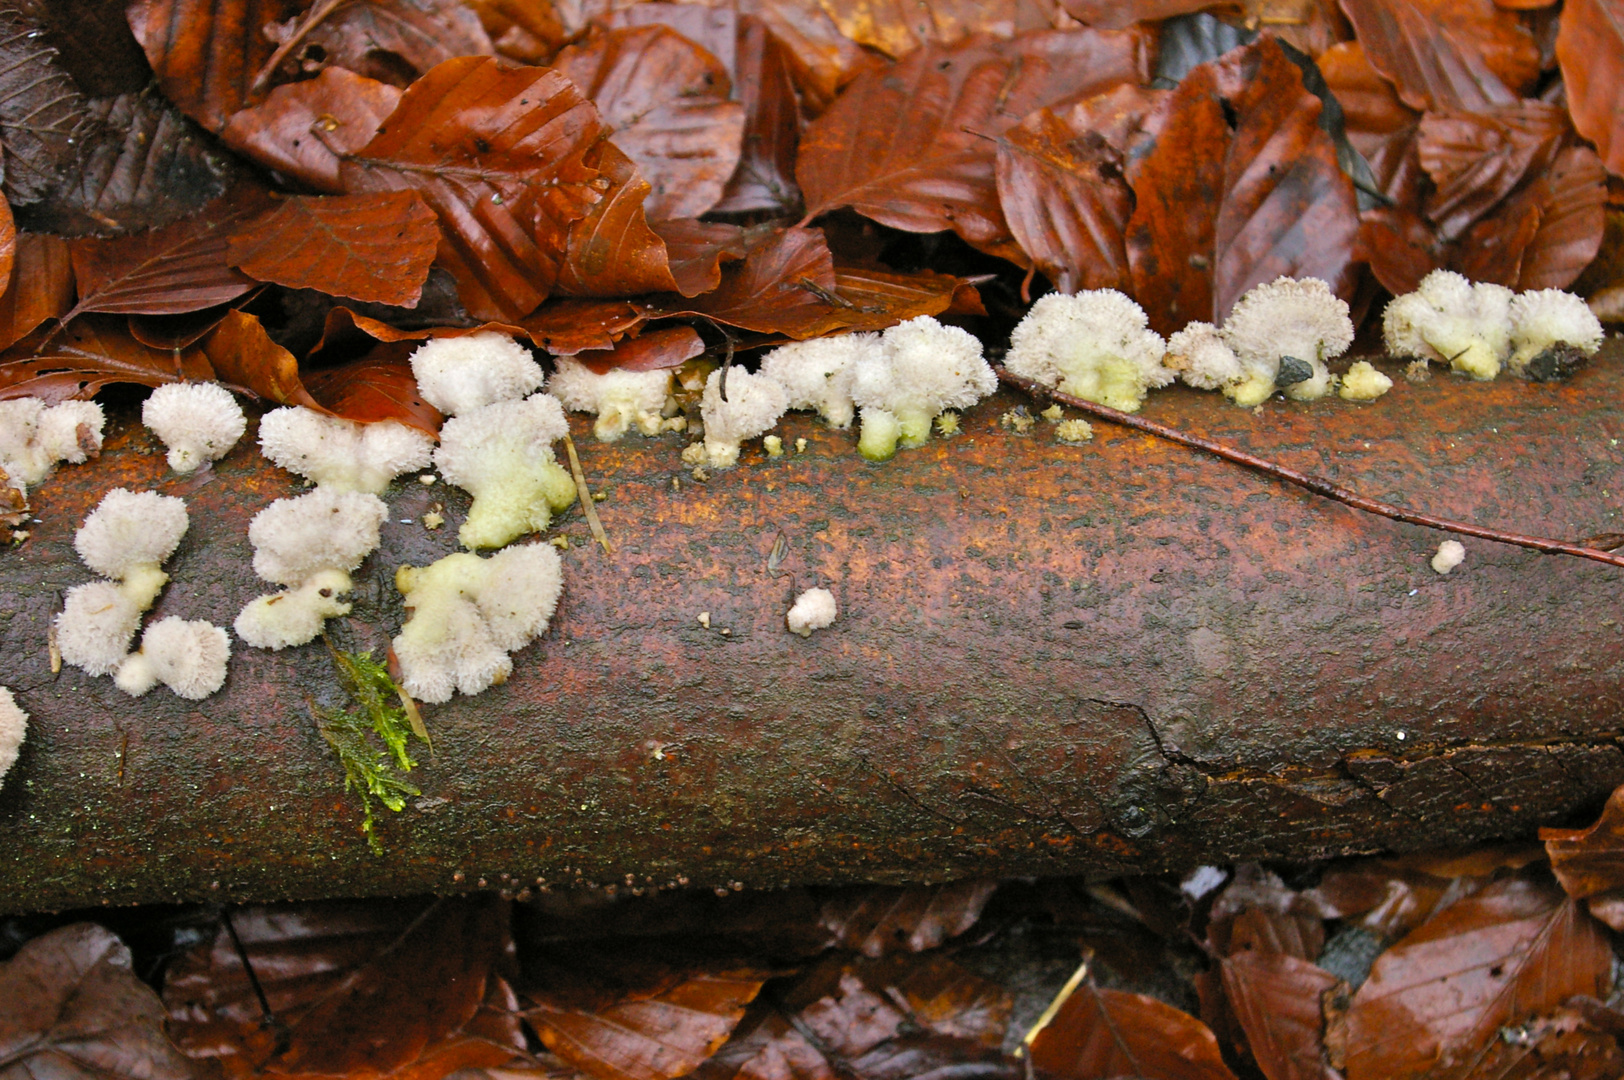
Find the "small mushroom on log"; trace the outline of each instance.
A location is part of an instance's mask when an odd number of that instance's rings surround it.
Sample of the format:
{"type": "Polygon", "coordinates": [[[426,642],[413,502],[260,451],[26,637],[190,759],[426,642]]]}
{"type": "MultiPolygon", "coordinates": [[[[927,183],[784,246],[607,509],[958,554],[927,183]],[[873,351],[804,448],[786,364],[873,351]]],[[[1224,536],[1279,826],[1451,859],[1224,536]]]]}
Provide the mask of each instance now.
{"type": "MultiPolygon", "coordinates": [[[[135,416],[114,411],[101,460],[59,472],[29,494],[40,523],[0,560],[0,676],[33,718],[19,762],[0,788],[0,909],[446,891],[492,882],[695,884],[937,880],[978,875],[1151,872],[1229,858],[1302,858],[1518,836],[1596,806],[1623,779],[1624,569],[1471,539],[1469,561],[1445,578],[1428,565],[1443,534],[1367,514],[1108,422],[1081,446],[1057,441],[1049,420],[1016,435],[997,422],[1020,399],[1007,391],[963,415],[961,431],[875,465],[856,454],[852,436],[797,413],[779,431],[793,451],[771,458],[748,446],[739,466],[694,483],[673,439],[585,440],[590,418],[571,418],[613,555],[592,544],[579,507],[560,515],[565,587],[549,631],[518,654],[505,685],[421,709],[434,743],[409,776],[422,794],[376,822],[382,855],[372,853],[312,711],[344,704],[338,675],[322,642],[277,652],[237,647],[224,690],[198,703],[160,692],[132,700],[106,679],[51,667],[48,627],[66,589],[86,579],[71,542],[82,518],[113,486],[184,495],[195,523],[168,567],[173,580],[152,613],[227,623],[259,589],[246,532],[252,515],[299,484],[260,458],[248,438],[201,477],[177,478],[135,416]],[[811,586],[831,589],[842,616],[810,639],[787,632],[783,612],[811,586]]],[[[1401,505],[1456,519],[1568,539],[1616,532],[1624,472],[1624,353],[1615,342],[1566,382],[1401,382],[1376,405],[1272,402],[1257,416],[1213,395],[1178,389],[1152,396],[1142,414],[1401,505]]],[[[468,510],[464,493],[407,479],[391,486],[381,548],[357,571],[353,613],[329,628],[339,647],[382,651],[405,617],[392,576],[454,550],[456,530],[424,527],[433,503],[455,525],[468,510]]]]}

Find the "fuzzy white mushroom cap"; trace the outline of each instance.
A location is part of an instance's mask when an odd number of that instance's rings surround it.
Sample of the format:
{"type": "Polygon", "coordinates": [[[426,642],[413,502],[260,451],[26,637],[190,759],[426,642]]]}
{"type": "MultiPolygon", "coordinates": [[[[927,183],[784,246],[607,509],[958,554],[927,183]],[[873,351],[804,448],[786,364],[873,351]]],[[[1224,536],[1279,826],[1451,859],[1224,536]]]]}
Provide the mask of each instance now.
{"type": "Polygon", "coordinates": [[[434,461],[444,479],[471,492],[475,499],[458,537],[466,547],[499,547],[524,534],[547,529],[552,513],[569,507],[577,497],[573,477],[557,462],[551,444],[569,433],[560,402],[545,393],[521,400],[500,402],[453,417],[444,424],[434,461]]]}
{"type": "Polygon", "coordinates": [[[729,467],[737,463],[742,441],[762,435],[772,429],[789,406],[784,388],[772,379],[734,367],[730,369],[716,369],[707,378],[701,400],[701,414],[704,425],[704,449],[709,465],[719,468],[729,467]],[[725,370],[726,400],[721,395],[721,382],[725,370]]]}
{"type": "Polygon", "coordinates": [[[1161,336],[1148,329],[1147,315],[1139,305],[1117,290],[1093,290],[1075,294],[1052,293],[1040,298],[1013,331],[1005,363],[1008,370],[1080,398],[1128,412],[1138,411],[1149,389],[1168,385],[1176,374],[1162,364],[1166,346],[1161,336]]]}
{"type": "Polygon", "coordinates": [[[1354,331],[1347,303],[1334,294],[1327,283],[1316,278],[1281,278],[1252,287],[1237,301],[1225,321],[1221,332],[1226,342],[1247,369],[1257,371],[1268,369],[1278,375],[1283,358],[1291,357],[1308,364],[1311,376],[1283,387],[1284,394],[1296,400],[1314,400],[1325,396],[1335,384],[1324,360],[1341,355],[1353,341],[1354,331]]]}
{"type": "Polygon", "coordinates": [[[1457,540],[1446,540],[1441,542],[1436,553],[1430,561],[1431,568],[1441,575],[1447,575],[1464,561],[1466,554],[1465,546],[1457,540]]]}
{"type": "Polygon", "coordinates": [[[451,338],[430,339],[412,353],[409,359],[422,397],[445,414],[455,416],[498,402],[522,398],[543,386],[546,375],[528,350],[510,337],[496,332],[484,332],[451,338]]]}
{"type": "Polygon", "coordinates": [[[1213,324],[1194,320],[1168,339],[1162,365],[1178,373],[1178,377],[1189,386],[1205,390],[1218,390],[1241,381],[1247,370],[1213,324]]]}
{"type": "Polygon", "coordinates": [[[327,618],[349,614],[352,605],[337,598],[352,588],[351,578],[345,570],[331,569],[315,573],[296,588],[258,597],[243,608],[232,626],[240,640],[253,647],[277,650],[309,642],[321,633],[327,618]]]}
{"type": "Polygon", "coordinates": [[[284,407],[266,414],[260,421],[259,440],[264,456],[280,467],[304,477],[321,486],[379,494],[398,475],[428,466],[435,443],[430,435],[394,421],[361,424],[300,407],[284,407]]]}
{"type": "Polygon", "coordinates": [[[1395,356],[1414,356],[1441,363],[1481,380],[1493,379],[1511,351],[1511,304],[1514,294],[1510,289],[1491,283],[1473,283],[1456,272],[1439,269],[1423,278],[1415,292],[1394,298],[1383,311],[1383,329],[1386,351],[1395,356]]]}
{"type": "Polygon", "coordinates": [[[1393,385],[1392,379],[1378,370],[1367,361],[1361,360],[1353,363],[1341,380],[1338,393],[1342,399],[1352,401],[1373,401],[1384,395],[1393,385]]]}
{"type": "Polygon", "coordinates": [[[295,587],[324,569],[354,570],[380,542],[380,528],[388,515],[388,507],[379,497],[367,493],[319,488],[297,497],[277,500],[256,514],[249,526],[249,539],[255,550],[253,569],[263,580],[295,587]]]}
{"type": "Polygon", "coordinates": [[[1508,360],[1508,368],[1520,375],[1535,356],[1558,343],[1565,343],[1588,355],[1593,354],[1600,348],[1604,334],[1600,321],[1581,297],[1556,288],[1520,293],[1511,300],[1509,308],[1512,352],[1508,360]]]}
{"type": "Polygon", "coordinates": [[[601,442],[617,441],[634,423],[642,434],[651,436],[659,433],[662,421],[661,414],[671,389],[672,370],[634,372],[615,369],[601,375],[573,357],[557,357],[555,372],[549,384],[549,392],[568,410],[597,414],[594,433],[601,442]]]}
{"type": "Polygon", "coordinates": [[[808,638],[813,631],[827,627],[835,621],[838,611],[835,598],[830,590],[823,588],[812,588],[802,592],[786,615],[787,630],[808,638]]]}
{"type": "Polygon", "coordinates": [[[176,473],[189,474],[206,463],[221,458],[236,444],[246,429],[246,418],[232,393],[216,383],[171,383],[156,388],[143,405],[142,420],[168,447],[167,462],[176,473]]]}
{"type": "MultiPolygon", "coordinates": [[[[141,616],[156,596],[156,589],[143,601],[130,595],[116,582],[101,580],[75,586],[66,593],[63,610],[55,616],[56,643],[63,661],[92,675],[103,675],[115,671],[129,652],[130,645],[140,625],[141,616]]],[[[160,570],[159,589],[164,580],[160,570]]]]}
{"type": "Polygon", "coordinates": [[[520,648],[546,629],[562,589],[561,560],[552,545],[534,544],[504,549],[487,560],[469,553],[456,553],[423,568],[402,566],[395,577],[411,615],[392,645],[402,673],[401,686],[413,697],[426,702],[445,702],[456,692],[475,694],[506,679],[513,667],[508,652],[520,648]]]}
{"type": "Polygon", "coordinates": [[[225,681],[230,653],[229,637],[224,630],[201,620],[188,621],[175,617],[167,617],[150,625],[143,634],[141,649],[125,658],[115,675],[115,685],[132,696],[141,696],[161,682],[182,698],[199,701],[218,691],[225,681]]]}
{"type": "Polygon", "coordinates": [[[847,428],[856,414],[852,394],[857,361],[864,356],[879,356],[883,351],[879,334],[851,333],[795,342],[774,349],[765,354],[760,365],[760,374],[777,382],[785,388],[789,409],[815,409],[831,427],[847,428]]]}
{"type": "Polygon", "coordinates": [[[101,406],[93,401],[67,401],[48,408],[39,398],[28,397],[0,401],[0,467],[7,475],[9,485],[24,491],[45,478],[57,462],[82,463],[101,448],[105,418],[101,406]]]}
{"type": "Polygon", "coordinates": [[[7,774],[17,761],[26,734],[29,715],[16,702],[10,689],[0,685],[0,781],[7,774]]]}
{"type": "Polygon", "coordinates": [[[150,492],[134,492],[119,487],[108,492],[75,534],[75,547],[86,566],[107,578],[122,580],[136,572],[154,570],[173,553],[188,528],[188,514],[183,499],[150,492]]]}

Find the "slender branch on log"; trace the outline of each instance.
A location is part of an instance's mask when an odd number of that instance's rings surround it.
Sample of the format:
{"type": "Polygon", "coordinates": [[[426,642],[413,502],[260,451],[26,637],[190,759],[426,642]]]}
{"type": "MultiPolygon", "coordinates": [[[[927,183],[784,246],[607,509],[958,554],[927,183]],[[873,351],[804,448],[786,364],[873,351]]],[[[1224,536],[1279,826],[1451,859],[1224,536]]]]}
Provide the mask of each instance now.
{"type": "MultiPolygon", "coordinates": [[[[999,366],[995,369],[1001,381],[1042,399],[1085,412],[1103,421],[1118,424],[1198,450],[1299,487],[1352,508],[1397,521],[1428,527],[1451,533],[1532,549],[1547,554],[1569,555],[1624,568],[1624,556],[1591,546],[1495,529],[1426,514],[1366,496],[1322,477],[1296,470],[1135,414],[1127,413],[1056,390],[999,366]]],[[[1614,538],[1614,534],[1603,534],[1596,539],[1604,543],[1614,538]]]]}

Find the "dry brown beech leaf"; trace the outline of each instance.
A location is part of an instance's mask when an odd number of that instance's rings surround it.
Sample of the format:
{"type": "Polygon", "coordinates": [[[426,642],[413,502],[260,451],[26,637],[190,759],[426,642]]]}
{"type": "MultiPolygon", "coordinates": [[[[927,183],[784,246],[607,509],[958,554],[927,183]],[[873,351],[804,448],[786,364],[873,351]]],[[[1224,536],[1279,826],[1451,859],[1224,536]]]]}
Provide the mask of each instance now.
{"type": "Polygon", "coordinates": [[[38,396],[50,403],[92,396],[104,386],[121,383],[155,386],[177,381],[210,381],[216,374],[200,349],[169,350],[153,348],[142,343],[130,334],[124,317],[88,315],[77,319],[43,343],[39,331],[0,354],[0,397],[38,396]]]}
{"type": "Polygon", "coordinates": [[[583,41],[565,48],[551,65],[569,77],[594,102],[617,147],[634,163],[651,188],[643,208],[650,219],[697,218],[718,202],[740,159],[745,110],[740,102],[729,100],[730,78],[727,68],[706,50],[664,26],[654,25],[623,29],[595,30],[583,41]]]}
{"type": "Polygon", "coordinates": [[[1143,21],[1156,21],[1193,13],[1212,6],[1209,0],[1061,0],[1061,5],[1068,14],[1087,25],[1105,29],[1122,29],[1143,21]]]}
{"type": "Polygon", "coordinates": [[[818,0],[740,0],[740,13],[759,17],[786,48],[786,56],[808,116],[817,116],[827,108],[840,90],[863,72],[879,68],[883,64],[880,59],[843,34],[818,0]]]}
{"type": "Polygon", "coordinates": [[[781,996],[781,1009],[796,1015],[804,1028],[815,1034],[822,1045],[843,1059],[857,1059],[884,1043],[919,1028],[993,1050],[1001,1046],[1008,1027],[1013,1004],[1009,991],[938,954],[911,955],[903,953],[876,960],[833,956],[811,970],[781,996]]]}
{"type": "Polygon", "coordinates": [[[778,214],[792,213],[800,204],[800,190],[793,177],[801,128],[800,106],[795,90],[787,47],[770,31],[762,20],[748,15],[740,19],[736,54],[737,76],[734,86],[746,113],[739,161],[720,201],[712,209],[720,213],[766,211],[778,214]]]}
{"type": "Polygon", "coordinates": [[[274,88],[264,102],[233,114],[220,136],[228,146],[261,165],[316,190],[334,194],[344,191],[339,169],[342,157],[359,150],[375,137],[380,125],[398,106],[402,92],[394,86],[338,68],[326,68],[315,78],[274,88]]]}
{"type": "Polygon", "coordinates": [[[1361,43],[1356,40],[1334,45],[1316,59],[1322,75],[1343,110],[1345,129],[1351,143],[1368,158],[1381,141],[1414,125],[1421,115],[1400,101],[1392,83],[1373,68],[1361,43]]]}
{"type": "Polygon", "coordinates": [[[1010,236],[998,200],[995,175],[997,137],[1036,109],[1090,96],[1120,83],[1146,81],[1146,39],[1137,31],[1097,31],[1086,29],[1028,34],[1009,42],[973,37],[955,46],[919,49],[889,69],[861,75],[803,135],[796,175],[806,200],[809,218],[845,206],[891,227],[919,233],[951,229],[979,248],[1020,262],[1025,257],[1010,236]]]}
{"type": "Polygon", "coordinates": [[[1567,893],[1575,899],[1582,899],[1624,887],[1624,786],[1613,792],[1596,822],[1588,827],[1576,829],[1541,828],[1539,834],[1551,861],[1552,872],[1567,893]]]}
{"type": "Polygon", "coordinates": [[[419,345],[414,341],[381,342],[365,355],[353,361],[333,367],[307,371],[303,377],[303,383],[311,398],[327,412],[351,421],[369,423],[388,420],[411,426],[430,435],[437,435],[443,418],[439,412],[421,398],[408,358],[419,345]]]}
{"type": "Polygon", "coordinates": [[[163,1035],[163,1007],[155,994],[133,974],[129,949],[107,929],[91,923],[78,923],[56,929],[25,944],[14,957],[0,967],[0,1079],[9,1080],[50,1077],[60,1080],[191,1080],[193,1065],[163,1035]]]}
{"type": "Polygon", "coordinates": [[[8,347],[48,320],[61,318],[73,306],[74,280],[67,243],[59,237],[46,234],[21,233],[16,236],[15,253],[9,273],[10,279],[0,296],[0,349],[8,347]]]}
{"type": "Polygon", "coordinates": [[[886,887],[856,887],[831,891],[820,897],[821,921],[840,947],[856,950],[872,958],[896,951],[918,952],[936,947],[973,927],[996,888],[995,881],[968,880],[939,886],[886,887]]]}
{"type": "Polygon", "coordinates": [[[719,288],[691,299],[675,299],[659,308],[659,315],[702,316],[724,324],[759,333],[778,333],[801,339],[825,333],[831,309],[836,306],[834,262],[820,229],[794,228],[778,232],[755,245],[744,260],[725,269],[719,288]]]}
{"type": "Polygon", "coordinates": [[[1091,981],[1078,987],[1029,1046],[1032,1064],[1055,1078],[1139,1077],[1143,1080],[1235,1080],[1233,1073],[1223,1062],[1214,1033],[1198,1020],[1152,997],[1096,987],[1091,981]]]}
{"type": "Polygon", "coordinates": [[[1606,172],[1600,159],[1588,146],[1577,145],[1560,152],[1550,170],[1531,185],[1529,194],[1539,207],[1539,225],[1521,257],[1515,288],[1522,290],[1567,288],[1597,256],[1605,232],[1606,172]]]}
{"type": "Polygon", "coordinates": [[[1613,965],[1610,946],[1598,925],[1572,900],[1551,886],[1520,876],[1496,882],[1444,909],[1380,956],[1347,1011],[1347,1080],[1406,1080],[1465,1065],[1484,1052],[1502,1026],[1553,1009],[1574,995],[1605,996],[1613,965]]]}
{"type": "Polygon", "coordinates": [[[586,350],[575,354],[575,359],[601,375],[615,369],[634,372],[673,369],[704,352],[705,346],[698,333],[689,326],[676,326],[649,330],[636,337],[627,339],[608,349],[586,350]]]}
{"type": "Polygon", "coordinates": [[[351,196],[294,196],[283,199],[272,211],[241,226],[229,240],[227,262],[255,279],[294,288],[311,288],[334,296],[409,307],[417,305],[440,239],[436,215],[415,191],[406,190],[351,196]]]}
{"type": "Polygon", "coordinates": [[[1336,977],[1304,959],[1282,953],[1240,951],[1221,962],[1221,981],[1228,1004],[1245,1034],[1247,1046],[1266,1080],[1332,1080],[1326,1061],[1323,1034],[1322,995],[1340,984],[1336,977]]]}
{"type": "Polygon", "coordinates": [[[505,67],[492,58],[468,57],[444,62],[412,84],[371,142],[342,161],[339,175],[347,193],[415,188],[441,218],[442,236],[438,262],[455,276],[464,307],[475,319],[522,319],[546,297],[559,276],[573,224],[587,216],[609,182],[584,161],[604,133],[595,109],[566,77],[551,69],[505,67]]]}
{"type": "Polygon", "coordinates": [[[290,78],[300,78],[319,68],[339,67],[369,77],[391,82],[402,77],[402,65],[412,74],[422,74],[439,63],[459,56],[494,55],[494,48],[476,13],[457,0],[347,0],[336,5],[313,5],[301,15],[264,31],[277,44],[282,67],[290,78]]]}
{"type": "Polygon", "coordinates": [[[952,45],[978,32],[1006,39],[1027,31],[1049,29],[1056,25],[1057,0],[934,0],[926,5],[909,0],[823,0],[822,5],[846,37],[898,59],[926,45],[952,45]]]}
{"type": "Polygon", "coordinates": [[[296,405],[323,411],[323,406],[308,393],[300,377],[298,361],[289,351],[272,341],[257,317],[234,309],[227,313],[213,329],[200,339],[197,346],[213,368],[217,380],[249,392],[266,401],[284,405],[296,405]]]}
{"type": "Polygon", "coordinates": [[[1624,109],[1619,108],[1624,96],[1624,16],[1615,0],[1570,0],[1562,6],[1556,52],[1563,76],[1565,97],[1576,129],[1595,144],[1609,172],[1624,176],[1624,109]]]}
{"type": "Polygon", "coordinates": [[[176,314],[197,311],[233,300],[255,288],[254,280],[228,265],[226,253],[230,236],[242,222],[262,211],[268,200],[253,189],[224,197],[199,214],[158,230],[107,239],[79,239],[68,241],[79,297],[67,320],[85,311],[129,314],[176,314]]]}
{"type": "Polygon", "coordinates": [[[715,222],[704,222],[693,219],[654,221],[650,226],[665,244],[670,272],[680,294],[691,297],[711,291],[720,284],[722,264],[745,258],[749,250],[744,230],[737,226],[715,222]]]}
{"type": "Polygon", "coordinates": [[[226,927],[171,965],[162,995],[169,1012],[169,1031],[179,1046],[195,1056],[217,1058],[229,1072],[257,1066],[283,1074],[388,1074],[419,1061],[428,1050],[472,1021],[479,1012],[508,941],[504,908],[492,896],[421,901],[365,900],[236,909],[229,917],[259,983],[283,1029],[280,1035],[264,1025],[257,995],[226,927]]]}
{"type": "Polygon", "coordinates": [[[1476,110],[1492,106],[1515,104],[1524,90],[1531,88],[1540,71],[1539,49],[1514,12],[1498,9],[1492,0],[1343,0],[1343,7],[1373,67],[1395,83],[1402,101],[1414,109],[1476,110]]]}
{"type": "Polygon", "coordinates": [[[1532,100],[1473,112],[1439,111],[1425,113],[1420,122],[1417,149],[1419,160],[1436,187],[1426,201],[1425,212],[1445,241],[1455,239],[1529,178],[1548,172],[1571,129],[1563,107],[1532,100]]]}
{"type": "Polygon", "coordinates": [[[288,20],[304,6],[303,0],[132,0],[128,8],[129,26],[141,44],[164,93],[177,107],[211,131],[218,133],[232,114],[264,96],[252,88],[264,64],[272,57],[275,45],[263,32],[266,26],[288,20]]]}
{"type": "Polygon", "coordinates": [[[598,198],[585,215],[570,224],[565,241],[565,255],[553,286],[557,294],[608,298],[678,290],[679,284],[673,274],[666,245],[650,225],[644,206],[651,187],[635,165],[614,143],[604,139],[592,147],[581,161],[597,173],[598,198]]]}

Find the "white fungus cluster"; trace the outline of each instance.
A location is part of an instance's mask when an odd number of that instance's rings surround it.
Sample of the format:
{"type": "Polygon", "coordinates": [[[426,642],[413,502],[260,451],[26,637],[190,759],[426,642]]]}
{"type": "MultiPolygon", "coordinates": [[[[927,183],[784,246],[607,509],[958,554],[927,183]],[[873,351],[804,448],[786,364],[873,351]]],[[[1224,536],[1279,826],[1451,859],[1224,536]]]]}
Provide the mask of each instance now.
{"type": "Polygon", "coordinates": [[[0,469],[4,470],[7,484],[25,493],[29,487],[45,479],[57,462],[82,463],[101,449],[105,419],[101,406],[93,401],[69,401],[48,407],[40,398],[27,397],[0,401],[0,469]]]}
{"type": "Polygon", "coordinates": [[[1139,410],[1149,389],[1168,385],[1176,374],[1162,364],[1166,346],[1162,338],[1148,327],[1147,315],[1139,305],[1119,291],[1106,289],[1072,294],[1052,293],[1040,298],[1013,331],[1005,365],[1012,372],[1070,395],[1126,412],[1139,410]]]}
{"type": "Polygon", "coordinates": [[[861,422],[858,449],[864,457],[876,461],[889,459],[899,447],[918,447],[928,439],[934,419],[946,411],[966,408],[994,392],[998,378],[983,357],[980,341],[961,328],[944,325],[929,316],[920,316],[891,327],[879,336],[878,348],[864,348],[853,365],[852,400],[860,410],[861,422]]]}
{"type": "Polygon", "coordinates": [[[205,464],[220,459],[235,445],[246,429],[246,417],[232,394],[218,383],[168,383],[155,389],[143,406],[142,421],[168,448],[167,460],[171,469],[180,474],[190,474],[205,464]]]}
{"type": "Polygon", "coordinates": [[[831,626],[838,614],[836,599],[831,591],[825,588],[810,588],[800,594],[786,615],[787,630],[803,637],[809,637],[813,631],[831,626]]]}
{"type": "Polygon", "coordinates": [[[672,370],[632,371],[616,369],[600,374],[576,359],[562,355],[555,360],[556,368],[547,389],[566,409],[596,414],[594,434],[602,442],[616,442],[634,425],[643,435],[652,436],[661,432],[663,415],[672,386],[672,370]]]}
{"type": "Polygon", "coordinates": [[[572,477],[558,462],[551,445],[569,432],[560,402],[548,394],[530,393],[543,385],[544,374],[525,348],[501,334],[486,333],[431,340],[415,351],[410,358],[422,397],[451,417],[443,426],[433,461],[444,478],[475,496],[458,538],[468,548],[498,548],[525,534],[546,529],[553,513],[571,506],[577,494],[572,477]]]}
{"type": "Polygon", "coordinates": [[[737,463],[743,441],[759,436],[773,428],[788,406],[786,391],[778,382],[762,374],[754,374],[738,368],[724,368],[711,372],[707,378],[701,400],[701,414],[704,425],[704,450],[706,459],[712,467],[727,468],[737,463]]]}
{"type": "Polygon", "coordinates": [[[320,487],[300,497],[278,500],[259,512],[250,524],[249,539],[255,550],[253,569],[264,580],[289,587],[284,591],[260,596],[243,608],[233,625],[238,637],[251,646],[276,650],[312,641],[321,631],[327,618],[349,613],[350,605],[338,598],[352,589],[351,573],[380,542],[380,529],[389,512],[381,498],[369,493],[320,487]]]}
{"type": "Polygon", "coordinates": [[[872,333],[853,333],[816,338],[788,344],[771,350],[762,359],[760,373],[780,384],[785,389],[788,409],[817,411],[827,424],[838,429],[848,428],[855,416],[852,387],[859,358],[881,352],[880,335],[872,333]]]}
{"type": "Polygon", "coordinates": [[[0,782],[7,775],[18,759],[21,746],[26,738],[28,715],[16,702],[10,689],[0,685],[0,782]]]}
{"type": "Polygon", "coordinates": [[[169,578],[160,565],[171,556],[189,526],[184,501],[150,492],[133,492],[120,488],[109,492],[76,533],[75,546],[84,564],[104,578],[71,588],[55,621],[58,650],[64,661],[93,675],[114,673],[118,687],[138,696],[162,681],[183,698],[202,699],[220,688],[226,675],[230,647],[224,631],[205,623],[166,618],[148,628],[137,653],[128,651],[144,612],[150,608],[169,578]]]}
{"type": "Polygon", "coordinates": [[[301,407],[283,407],[267,413],[260,421],[259,438],[263,455],[277,465],[326,488],[380,494],[397,475],[428,466],[434,446],[431,436],[394,420],[362,424],[301,407]]]}
{"type": "Polygon", "coordinates": [[[505,549],[486,559],[471,553],[454,553],[424,568],[402,566],[395,579],[411,615],[392,645],[402,673],[401,686],[414,698],[431,703],[448,701],[456,691],[469,696],[505,681],[513,668],[509,653],[519,649],[545,630],[557,604],[562,585],[560,558],[551,544],[531,544],[505,549]]]}
{"type": "Polygon", "coordinates": [[[1383,312],[1383,331],[1387,352],[1444,364],[1480,380],[1493,379],[1503,367],[1518,375],[1530,375],[1530,365],[1539,355],[1556,346],[1565,345],[1587,356],[1597,352],[1604,335],[1600,322],[1581,297],[1556,289],[1535,290],[1517,294],[1502,285],[1471,282],[1459,273],[1437,269],[1422,279],[1416,291],[1394,298],[1383,312]]]}

